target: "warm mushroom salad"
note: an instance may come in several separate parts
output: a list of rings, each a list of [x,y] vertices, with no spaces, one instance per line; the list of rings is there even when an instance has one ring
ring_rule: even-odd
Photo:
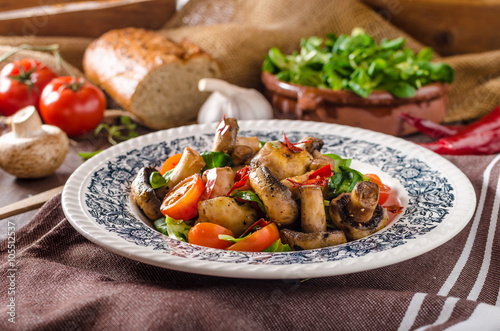
[[[284,142],[276,141],[262,142],[256,137],[239,137],[237,119],[225,118],[217,125],[212,151],[200,153],[187,146],[182,153],[168,157],[160,170],[150,167],[141,169],[132,183],[131,190],[132,197],[146,216],[154,222],[154,227],[167,236],[201,246],[238,251],[269,252],[315,249],[341,244],[367,236],[383,228],[388,222],[388,213],[399,213],[403,209],[399,205],[383,206],[392,192],[375,174],[364,174],[350,168],[351,160],[342,158],[337,155],[320,153],[324,143],[320,138],[306,137],[295,143],[291,143],[284,133]]]

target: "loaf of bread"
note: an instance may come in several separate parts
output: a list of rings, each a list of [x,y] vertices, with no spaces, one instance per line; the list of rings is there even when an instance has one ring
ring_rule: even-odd
[[[201,78],[210,77],[220,77],[221,69],[217,61],[197,46],[186,40],[176,43],[153,31],[134,28],[127,28],[109,31],[89,45],[84,55],[83,66],[88,79],[101,87],[116,101],[127,110],[134,114],[137,119],[151,129],[163,129],[181,125],[195,120],[201,106],[209,94],[198,91],[198,82]]]

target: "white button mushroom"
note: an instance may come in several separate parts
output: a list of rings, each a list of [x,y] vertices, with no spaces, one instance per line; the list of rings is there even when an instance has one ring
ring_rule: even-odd
[[[33,106],[29,106],[17,112],[12,119],[12,131],[0,137],[0,167],[10,174],[20,178],[38,178],[47,176],[55,172],[63,162],[68,151],[69,145],[69,140],[66,134],[60,128],[50,125],[43,125],[37,110]]]

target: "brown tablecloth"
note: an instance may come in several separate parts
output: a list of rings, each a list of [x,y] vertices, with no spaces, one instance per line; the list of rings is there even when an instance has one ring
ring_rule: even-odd
[[[30,330],[35,329],[74,330],[86,329],[109,330],[230,330],[414,330],[420,328],[427,330],[500,330],[500,226],[498,222],[500,190],[500,155],[481,157],[449,157],[470,179],[476,191],[478,202],[476,214],[464,230],[451,240],[428,253],[401,263],[369,271],[340,276],[301,280],[250,280],[212,277],[178,272],[148,265],[116,255],[90,242],[72,228],[63,214],[60,195],[49,201],[24,228],[16,229],[15,238],[0,242],[1,267],[0,274],[0,329]]]

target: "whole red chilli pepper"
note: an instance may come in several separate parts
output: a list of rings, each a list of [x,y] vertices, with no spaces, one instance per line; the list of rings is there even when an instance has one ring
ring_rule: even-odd
[[[406,113],[401,113],[400,115],[406,122],[414,127],[422,133],[433,138],[438,139],[454,135],[460,132],[460,130],[464,128],[461,126],[445,126],[430,120],[418,118],[413,116]]]
[[[461,134],[468,134],[487,131],[500,129],[500,106],[498,106],[489,113],[478,120],[468,125],[458,132]]]
[[[423,143],[419,144],[439,154],[456,155],[480,155],[495,154],[500,152],[500,126],[495,129],[491,129],[487,131],[479,131],[476,129],[470,133],[460,133],[456,135],[440,139],[434,142],[428,143]]]
[[[433,138],[439,139],[457,134],[468,134],[492,130],[500,128],[500,106],[498,106],[489,113],[478,120],[464,127],[462,126],[445,126],[428,120],[415,117],[405,113],[399,115],[408,122],[411,125],[418,129],[421,132]]]

